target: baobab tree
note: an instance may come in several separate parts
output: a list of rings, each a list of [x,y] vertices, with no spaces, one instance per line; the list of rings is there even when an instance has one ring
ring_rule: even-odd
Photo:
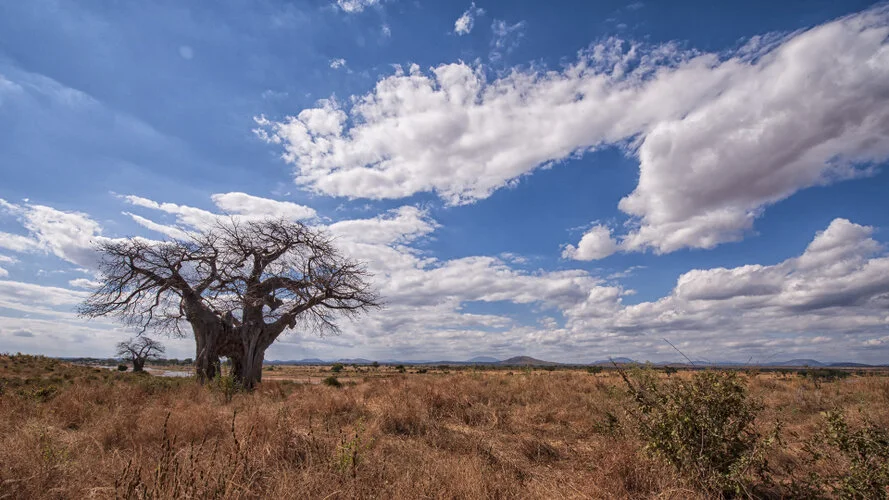
[[[231,359],[233,377],[247,389],[261,381],[262,365],[266,349],[284,332],[298,328],[321,334],[339,331],[337,321],[340,317],[357,315],[381,304],[363,265],[343,256],[324,232],[297,222],[283,220],[241,221],[233,218],[196,231],[180,240],[158,242],[137,238],[99,241],[97,248],[101,255],[100,268],[103,284],[81,306],[79,312],[88,317],[112,315],[144,330],[150,328],[179,336],[188,335],[187,324],[196,341],[195,367],[198,378],[204,381],[217,375],[220,355]]]
[[[144,336],[140,336],[135,339],[130,339],[127,341],[120,342],[116,345],[117,349],[116,353],[117,357],[130,359],[133,365],[133,372],[144,372],[144,365],[147,360],[152,359],[159,359],[160,355],[165,352],[165,347],[159,342]]]

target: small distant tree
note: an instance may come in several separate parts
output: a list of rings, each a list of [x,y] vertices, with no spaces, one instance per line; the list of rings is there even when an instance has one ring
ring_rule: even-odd
[[[165,347],[159,342],[144,336],[140,336],[135,339],[131,339],[117,344],[117,349],[116,356],[129,359],[132,363],[134,372],[143,372],[145,361],[151,359],[159,359],[160,355],[165,352]]]

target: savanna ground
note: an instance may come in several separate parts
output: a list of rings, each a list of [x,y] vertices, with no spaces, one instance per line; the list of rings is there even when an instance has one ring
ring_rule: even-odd
[[[264,373],[262,385],[252,393],[232,392],[224,380],[202,387],[190,378],[168,378],[73,365],[42,357],[0,355],[0,498],[548,498],[710,498],[716,493],[702,489],[695,479],[647,449],[636,418],[639,409],[620,374],[613,369],[594,374],[582,369],[495,369],[408,367],[404,374],[394,367],[343,367],[335,382],[319,383],[333,374],[330,367],[274,367]],[[754,421],[758,431],[778,437],[761,446],[768,463],[768,477],[750,479],[750,487],[736,494],[778,498],[815,495],[816,490],[794,489],[795,481],[815,475],[839,477],[854,466],[841,452],[829,460],[812,460],[812,439],[825,429],[825,411],[842,410],[849,428],[889,429],[889,376],[877,370],[824,380],[785,372],[740,372],[750,400],[763,404]],[[693,378],[693,372],[651,374],[664,383]],[[826,497],[843,495],[842,490],[825,486],[816,491]],[[860,498],[887,494],[876,489]],[[880,432],[869,437],[879,446]]]

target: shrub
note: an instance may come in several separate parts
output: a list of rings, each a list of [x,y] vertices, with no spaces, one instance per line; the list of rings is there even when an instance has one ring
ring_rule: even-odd
[[[335,458],[335,465],[341,473],[350,473],[353,479],[356,477],[359,464],[363,462],[365,453],[373,444],[373,439],[365,437],[365,430],[363,421],[359,420],[354,435],[350,438],[341,435],[340,444],[336,451]]]
[[[342,371],[344,367],[345,366],[341,363],[334,363],[331,367],[330,371],[334,373],[338,373]]]
[[[234,394],[241,390],[241,387],[237,380],[230,374],[225,375],[219,374],[214,378],[210,388],[218,392],[223,396],[224,402],[229,403],[233,398]]]
[[[334,376],[330,376],[322,380],[322,384],[323,383],[328,386],[338,388],[342,386],[342,383]]]
[[[813,471],[810,476],[796,487],[802,487],[800,494],[806,496],[815,496],[826,493],[832,497],[854,499],[889,498],[889,430],[881,427],[872,422],[866,422],[861,426],[854,429],[849,426],[842,411],[825,412],[825,426],[803,447],[811,464],[839,464],[841,467],[823,475]],[[824,470],[821,466],[813,470]]]
[[[847,371],[835,369],[820,368],[818,369],[809,369],[804,372],[801,372],[800,375],[808,379],[812,380],[816,387],[820,387],[821,382],[831,382],[849,377],[851,374]]]
[[[602,372],[603,368],[600,366],[590,366],[586,368],[586,371],[590,374],[597,374]]]
[[[690,379],[671,378],[668,382],[661,382],[653,370],[637,371],[633,380],[621,371],[635,402],[636,411],[631,413],[647,450],[664,459],[698,486],[714,494],[751,494],[748,490],[750,473],[757,473],[764,479],[767,471],[762,449],[772,441],[764,438],[754,427],[754,420],[762,408],[761,404],[748,398],[745,384],[737,373],[708,371],[694,373]]]
[[[119,364],[117,367],[117,371],[121,372],[125,372],[129,369],[128,368],[127,366],[123,364]]]
[[[395,367],[398,372],[401,373],[405,373],[406,371],[406,369],[404,365],[403,365],[400,364]]]

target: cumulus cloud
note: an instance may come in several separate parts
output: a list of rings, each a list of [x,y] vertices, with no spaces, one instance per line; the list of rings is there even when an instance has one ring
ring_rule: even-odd
[[[337,58],[335,59],[331,59],[329,63],[330,68],[334,69],[338,69],[346,66],[346,60],[342,58]]]
[[[260,117],[260,136],[283,147],[285,160],[294,165],[297,183],[327,195],[379,199],[406,197],[419,192],[435,192],[450,205],[473,203],[536,169],[611,144],[619,144],[639,160],[640,174],[636,189],[620,201],[619,208],[628,215],[631,229],[618,237],[622,250],[668,252],[687,247],[706,248],[742,238],[767,206],[808,187],[866,175],[889,155],[889,110],[885,98],[889,89],[889,7],[882,6],[787,36],[756,37],[738,51],[718,54],[679,50],[676,44],[651,46],[611,39],[591,46],[561,70],[515,69],[491,80],[483,66],[461,62],[440,65],[425,71],[415,65],[380,80],[371,92],[354,98],[347,107],[331,98],[278,123]]]
[[[484,9],[476,7],[474,1],[470,6],[455,22],[454,29],[454,33],[461,36],[470,33],[474,26],[475,18],[484,14],[485,13]]]
[[[611,255],[618,250],[618,245],[611,235],[611,229],[602,225],[595,225],[583,235],[580,241],[576,247],[570,244],[565,247],[562,254],[562,258],[586,261],[602,259]]]
[[[849,356],[868,337],[889,331],[889,258],[882,247],[871,237],[872,228],[855,224],[845,219],[835,219],[824,231],[819,232],[801,255],[770,266],[748,265],[737,267],[692,270],[680,276],[672,293],[662,299],[623,307],[605,321],[581,311],[569,312],[571,328],[580,329],[594,325],[627,337],[641,334],[670,337],[701,350],[700,340],[705,339],[727,350],[746,349],[751,352],[761,352],[777,347],[793,352],[809,342],[832,342],[837,346],[834,352]]]

